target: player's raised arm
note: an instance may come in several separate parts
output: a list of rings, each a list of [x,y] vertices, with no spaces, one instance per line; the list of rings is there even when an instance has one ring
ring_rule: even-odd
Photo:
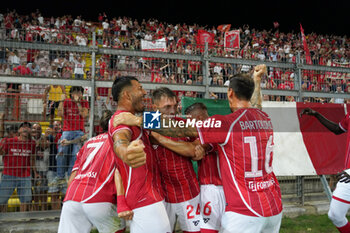
[[[114,177],[117,194],[117,209],[118,217],[127,220],[132,220],[133,216],[133,212],[129,206],[127,204],[125,198],[125,192],[122,179],[118,169],[116,169],[115,172]]]
[[[263,65],[259,65],[255,66],[253,75],[254,83],[255,86],[253,94],[250,101],[252,106],[261,110],[262,108],[262,103],[261,84],[261,79],[263,75],[267,73],[267,69],[265,64],[261,64]]]
[[[300,114],[301,118],[304,115],[308,115],[316,117],[317,120],[330,131],[337,135],[341,134],[345,132],[340,126],[340,125],[336,123],[331,121],[318,112],[310,108],[306,108],[302,110]]]
[[[131,132],[128,130],[124,129],[117,132],[113,135],[113,149],[117,156],[121,159],[129,166],[133,168],[136,168],[145,164],[146,162],[146,154],[143,149],[144,149],[144,146],[141,140],[137,140],[130,142],[131,138]]]

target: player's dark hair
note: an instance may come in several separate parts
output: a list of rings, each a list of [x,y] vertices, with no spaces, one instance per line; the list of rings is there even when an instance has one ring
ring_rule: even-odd
[[[136,77],[130,76],[120,76],[122,77],[117,77],[113,83],[112,88],[112,92],[113,100],[117,102],[119,101],[120,97],[120,95],[124,89],[124,88],[132,86],[132,85],[131,81],[133,80],[138,81]]]
[[[82,93],[83,95],[84,91],[83,87],[79,86],[72,86],[70,89],[70,93],[69,91],[70,95],[74,92],[77,91]]]
[[[199,103],[195,103],[191,105],[186,108],[184,113],[186,114],[184,115],[190,115],[190,113],[192,113],[194,111],[198,110],[202,110],[207,111],[207,108],[205,104],[203,103],[197,102]]]
[[[99,123],[103,131],[103,132],[107,132],[108,130],[109,121],[113,114],[112,111],[108,110],[104,110],[102,113],[102,117],[100,119]]]
[[[155,103],[153,102],[158,101],[164,96],[170,98],[177,98],[176,94],[173,91],[166,87],[163,87],[155,89],[152,93],[152,102]]]
[[[252,95],[255,87],[253,78],[250,77],[250,75],[241,73],[233,76],[230,80],[229,89],[232,89],[238,99],[250,101]]]

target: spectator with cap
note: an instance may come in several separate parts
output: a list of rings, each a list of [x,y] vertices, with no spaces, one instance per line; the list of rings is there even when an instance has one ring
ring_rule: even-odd
[[[4,169],[2,179],[0,185],[0,211],[6,210],[8,200],[11,196],[14,190],[17,189],[17,193],[21,203],[20,206],[20,211],[28,211],[32,200],[31,172],[32,170],[35,178],[40,177],[36,170],[35,163],[35,153],[36,155],[35,142],[31,138],[30,132],[31,128],[31,124],[28,122],[23,122],[18,129],[19,136],[11,138],[7,138],[1,142],[0,149],[0,155],[3,155]]]
[[[72,168],[75,162],[77,153],[81,147],[81,143],[78,142],[73,144],[67,145],[61,144],[62,141],[67,140],[67,141],[76,140],[77,138],[81,138],[84,134],[84,123],[85,119],[89,116],[89,102],[83,99],[83,95],[84,89],[80,86],[73,86],[70,90],[70,98],[66,98],[64,101],[59,104],[57,115],[63,118],[63,130],[62,135],[58,144],[58,153],[56,157],[57,161],[57,174],[56,178],[52,181],[51,185],[58,185],[66,183],[65,176],[66,171],[70,177]],[[65,165],[68,164],[68,167]]]

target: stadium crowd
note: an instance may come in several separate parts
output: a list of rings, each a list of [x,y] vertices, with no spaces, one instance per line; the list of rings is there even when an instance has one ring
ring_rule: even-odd
[[[240,31],[240,49],[226,50],[224,46],[224,31],[221,26],[212,27],[179,23],[175,25],[155,19],[145,19],[141,21],[127,17],[108,16],[104,13],[99,14],[95,22],[86,21],[80,16],[65,15],[60,17],[44,17],[39,10],[23,17],[14,10],[9,10],[0,14],[0,39],[7,40],[86,46],[92,45],[92,32],[96,32],[96,44],[101,47],[135,50],[141,50],[141,40],[155,40],[166,37],[167,52],[181,54],[199,54],[204,50],[197,43],[198,30],[205,30],[215,36],[213,41],[208,49],[211,56],[215,56],[239,58],[278,62],[296,62],[298,52],[300,52],[302,62],[306,63],[303,44],[300,33],[292,32],[279,32],[278,27],[262,30],[258,30],[245,25],[236,28]],[[73,53],[62,51],[40,51],[32,49],[11,51],[5,48],[0,48],[0,74],[30,75],[51,77],[55,76],[65,78],[89,78],[91,63],[90,55]],[[202,75],[201,62],[177,60],[150,59],[122,56],[106,55],[99,57],[96,66],[96,76],[100,78],[104,77],[104,73],[108,70],[108,80],[113,80],[116,76],[137,74],[141,81],[187,84],[191,82],[195,84],[201,82]],[[349,47],[349,40],[346,36],[326,35],[319,35],[315,33],[306,34],[312,63],[317,65],[338,66],[349,67],[350,52]],[[342,92],[347,91],[349,73],[309,72],[302,73],[303,90],[314,91],[333,92],[337,91],[337,86],[341,86]],[[270,67],[268,75],[262,83],[264,89],[294,89],[294,72]],[[223,84],[236,73],[251,71],[252,67],[247,65],[223,64],[212,64],[210,66],[210,83],[216,85],[214,80],[223,78]]]

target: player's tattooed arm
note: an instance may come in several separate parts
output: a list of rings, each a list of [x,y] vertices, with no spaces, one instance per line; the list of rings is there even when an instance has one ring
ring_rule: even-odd
[[[135,168],[144,165],[146,162],[146,154],[143,150],[144,146],[141,140],[135,140],[131,142],[130,143],[131,137],[131,132],[128,130],[124,129],[117,132],[113,135],[113,149],[117,156],[124,162],[129,166]]]
[[[250,101],[253,108],[254,107],[260,109],[262,109],[262,103],[261,84],[261,79],[263,75],[267,73],[267,70],[266,65],[262,64],[263,65],[257,65],[254,69],[253,77],[255,86],[255,88]]]
[[[330,131],[337,135],[341,134],[345,132],[337,123],[331,121],[318,112],[310,108],[306,108],[301,111],[300,116],[301,117],[304,115],[308,115],[316,117],[317,120]]]
[[[129,206],[127,204],[125,198],[125,192],[122,179],[118,169],[116,169],[115,172],[114,177],[117,194],[117,209],[118,217],[127,220],[132,220],[133,216],[133,212]]]

